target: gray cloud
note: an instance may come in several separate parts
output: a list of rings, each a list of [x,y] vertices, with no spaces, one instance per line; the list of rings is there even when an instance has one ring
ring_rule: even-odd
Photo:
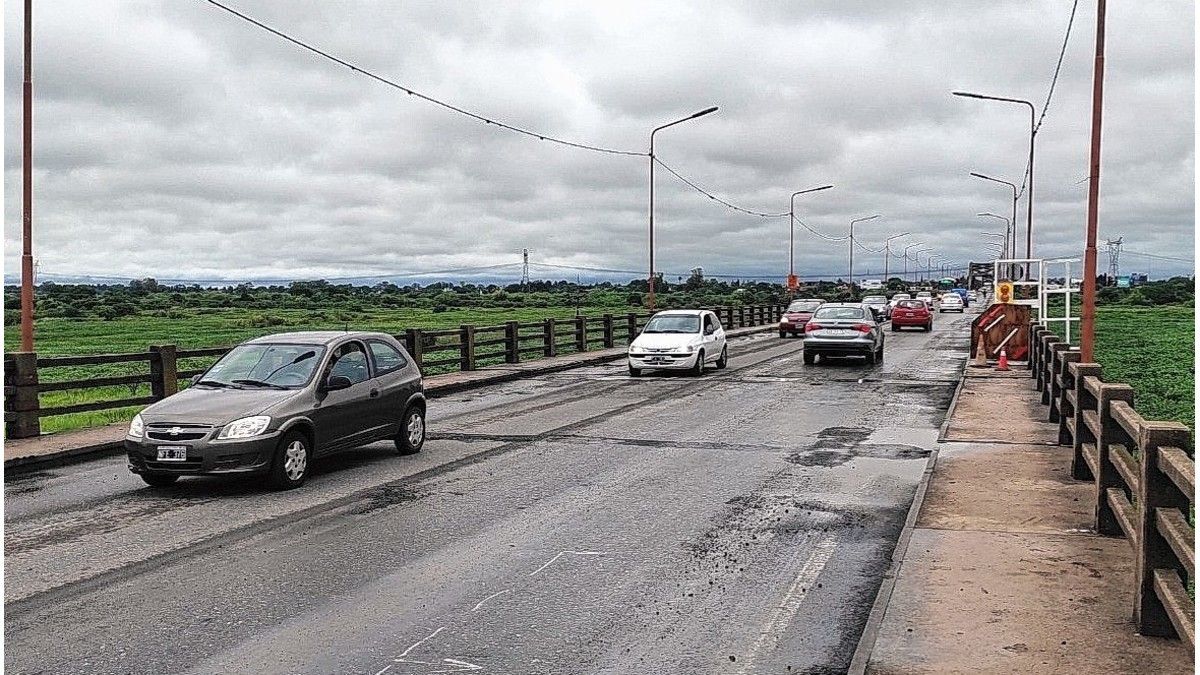
[[[35,9],[36,256],[46,273],[174,277],[343,276],[515,263],[526,246],[540,262],[632,269],[645,267],[647,160],[588,153],[518,136],[446,112],[313,56],[201,2],[41,3]],[[853,216],[883,213],[859,232],[871,249],[893,233],[911,231],[898,245],[925,240],[949,261],[982,259],[981,231],[996,229],[979,211],[1010,212],[1007,189],[967,177],[974,170],[1021,182],[1029,123],[1024,108],[953,98],[955,88],[1043,101],[1071,7],[1060,2],[557,3],[279,3],[240,1],[234,6],[303,39],[428,94],[542,133],[644,152],[650,128],[711,104],[721,112],[660,134],[659,158],[722,197],[757,211],[786,212],[791,191],[831,182],[836,189],[797,198],[797,211],[812,227],[840,237]],[[1194,245],[1194,7],[1182,1],[1110,6],[1100,237],[1124,235],[1130,251],[1191,258]],[[1094,4],[1082,1],[1052,106],[1038,138],[1034,252],[1049,257],[1081,252],[1085,211]],[[659,268],[780,275],[786,271],[787,221],[736,214],[658,171],[656,202]],[[5,265],[14,274],[20,247],[21,4],[5,7]],[[835,273],[845,267],[846,243],[825,242],[797,228],[798,271]],[[1126,269],[1190,273],[1192,264],[1126,256]],[[879,271],[883,256],[859,253],[855,269]]]

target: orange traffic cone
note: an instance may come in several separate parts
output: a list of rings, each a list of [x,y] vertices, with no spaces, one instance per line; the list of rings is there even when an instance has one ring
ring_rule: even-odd
[[[984,338],[981,332],[976,348],[975,360],[972,367],[982,368],[986,368],[987,364],[986,349]]]
[[[1008,371],[1009,369],[1007,357],[1006,350],[1002,349],[1001,351],[996,369],[996,371]]]

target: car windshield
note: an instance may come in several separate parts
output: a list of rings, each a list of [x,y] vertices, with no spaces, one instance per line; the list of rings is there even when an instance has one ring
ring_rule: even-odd
[[[908,308],[913,309],[922,308],[926,307],[923,301],[908,299],[910,300],[901,300],[897,306],[903,308]]]
[[[863,309],[858,307],[823,307],[814,314],[813,320],[824,319],[861,319],[865,318]]]
[[[656,315],[646,324],[643,333],[698,333],[700,329],[700,317],[696,315]]]
[[[821,304],[820,302],[805,301],[803,302],[794,302],[788,306],[787,311],[790,312],[811,312],[816,310]]]
[[[887,302],[887,299],[881,296],[872,296],[868,297],[865,297],[862,302],[865,304],[883,304]]]
[[[214,386],[294,388],[306,385],[311,378],[325,351],[324,346],[289,344],[256,343],[239,345],[225,355],[202,376],[199,384],[210,384]]]
[[[908,294],[895,294],[897,295],[893,296],[893,300],[911,299],[911,296]]]
[[[942,295],[942,300],[944,301],[957,302],[962,300],[958,295],[953,293],[951,293]]]

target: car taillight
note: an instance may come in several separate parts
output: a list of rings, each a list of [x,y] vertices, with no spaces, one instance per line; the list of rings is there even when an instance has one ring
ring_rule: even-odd
[[[805,331],[808,332],[820,330],[824,327],[811,321],[805,325]]]
[[[868,324],[856,324],[853,329],[863,333],[869,333],[873,327]]]

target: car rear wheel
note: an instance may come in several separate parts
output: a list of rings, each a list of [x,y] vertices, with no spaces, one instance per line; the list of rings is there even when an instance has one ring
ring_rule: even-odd
[[[813,365],[816,360],[816,354],[810,352],[806,350],[803,355],[803,362],[807,365]]]
[[[148,485],[152,487],[166,487],[172,485],[178,480],[179,476],[172,474],[148,474],[141,474],[142,480]]]
[[[896,325],[894,322],[891,327],[892,332],[899,332],[900,330],[900,326]]]
[[[704,353],[702,349],[698,354],[694,365],[689,372],[690,375],[697,378],[703,374],[704,366]]]
[[[882,363],[884,360],[884,346],[881,344],[875,355],[875,359],[877,363]]]
[[[310,441],[306,435],[298,430],[292,430],[284,435],[277,447],[271,467],[268,474],[268,485],[275,489],[284,490],[296,488],[303,484],[307,478],[311,455]]]
[[[926,324],[924,328],[925,332],[930,332],[932,329],[932,325],[933,327],[932,321],[931,321]]]
[[[715,364],[718,369],[725,369],[728,363],[728,359],[727,346],[722,348],[722,351],[720,357]]]
[[[866,360],[869,365],[874,365],[877,363],[877,359],[878,351],[871,351],[866,354]]]
[[[402,421],[401,428],[395,440],[398,452],[402,455],[410,455],[420,452],[426,435],[425,412],[421,405],[414,404],[409,406]]]
[[[790,334],[786,331],[781,330],[780,332],[779,330],[779,337],[782,339],[786,339],[789,335]]]

